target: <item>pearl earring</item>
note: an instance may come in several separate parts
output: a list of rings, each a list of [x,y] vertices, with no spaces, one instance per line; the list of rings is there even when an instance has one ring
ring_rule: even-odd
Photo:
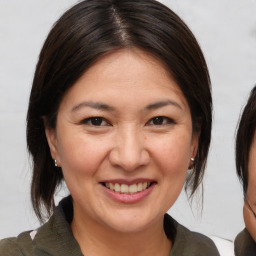
[[[58,167],[57,160],[55,158],[54,163],[55,167]]]
[[[188,169],[192,169],[193,168],[195,159],[191,157],[190,159],[192,163],[191,162],[189,166]]]

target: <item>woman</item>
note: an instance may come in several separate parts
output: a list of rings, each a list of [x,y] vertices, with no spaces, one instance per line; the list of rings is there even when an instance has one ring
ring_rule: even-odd
[[[0,244],[0,254],[11,255],[41,255],[191,255],[219,255],[215,246],[210,239],[200,234],[189,231],[165,213],[173,205],[180,193],[185,182],[185,186],[192,196],[202,180],[209,148],[211,133],[211,113],[212,107],[210,81],[206,63],[197,41],[186,25],[173,12],[163,5],[153,0],[87,0],[78,4],[66,12],[55,25],[48,36],[41,52],[35,73],[30,99],[27,117],[27,139],[28,147],[33,159],[33,175],[31,193],[33,208],[41,221],[52,215],[46,224],[34,231],[23,233],[16,238],[3,240]],[[71,195],[61,201],[58,207],[54,209],[54,192],[64,179]],[[188,168],[192,171],[187,175]]]
[[[243,210],[244,220],[246,228],[236,237],[235,242],[235,252],[236,256],[240,256],[241,255],[245,256],[256,255],[256,190],[255,192],[256,184],[256,117],[256,85],[252,90],[250,96],[246,105],[243,111],[240,121],[237,133],[236,144],[236,163],[237,173],[243,185],[244,197],[245,198]]]

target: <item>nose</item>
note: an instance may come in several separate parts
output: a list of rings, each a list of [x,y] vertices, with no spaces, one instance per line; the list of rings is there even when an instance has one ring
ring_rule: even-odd
[[[120,132],[116,135],[116,139],[113,142],[113,147],[109,155],[109,159],[112,165],[121,167],[124,171],[132,171],[136,170],[140,167],[144,166],[148,164],[150,160],[150,156],[148,151],[145,147],[145,139],[141,133],[135,129],[129,128],[131,129],[127,128]]]

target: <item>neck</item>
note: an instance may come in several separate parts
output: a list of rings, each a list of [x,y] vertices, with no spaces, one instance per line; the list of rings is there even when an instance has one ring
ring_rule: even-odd
[[[118,255],[127,256],[134,255],[139,256],[154,255],[165,256],[169,256],[172,247],[172,243],[165,234],[163,227],[163,219],[151,226],[137,232],[121,232],[113,230],[90,219],[90,221],[86,221],[87,218],[80,218],[75,216],[71,224],[73,234],[80,246],[83,255],[88,256],[120,256]]]

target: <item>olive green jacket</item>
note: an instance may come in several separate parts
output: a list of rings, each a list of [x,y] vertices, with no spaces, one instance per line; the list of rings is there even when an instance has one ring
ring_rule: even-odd
[[[235,256],[255,256],[256,254],[256,244],[252,238],[249,233],[245,228],[243,231],[238,234],[235,240]]]
[[[35,231],[29,231],[22,233],[16,238],[7,238],[0,241],[0,256],[82,256],[82,253],[78,244],[73,235],[70,227],[70,223],[73,217],[73,211],[72,198],[68,197],[61,201],[59,205],[55,210],[49,221]],[[170,256],[219,256],[219,254],[214,243],[207,237],[198,233],[192,232],[176,222],[173,218],[166,214],[164,220],[164,228],[167,236],[174,241]]]

